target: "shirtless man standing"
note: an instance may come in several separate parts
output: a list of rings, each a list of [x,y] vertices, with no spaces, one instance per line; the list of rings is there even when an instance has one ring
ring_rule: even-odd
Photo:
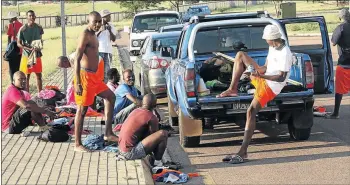
[[[82,145],[81,136],[84,118],[89,106],[93,104],[95,95],[104,98],[105,111],[106,127],[104,140],[118,142],[118,137],[113,134],[112,129],[112,118],[113,108],[115,101],[115,96],[114,94],[103,81],[104,75],[104,63],[98,52],[99,43],[95,34],[100,28],[102,24],[102,20],[101,16],[98,12],[94,11],[89,14],[89,22],[87,27],[80,36],[76,52],[75,70],[74,86],[75,92],[75,99],[77,106],[77,110],[75,118],[75,151],[91,152]]]

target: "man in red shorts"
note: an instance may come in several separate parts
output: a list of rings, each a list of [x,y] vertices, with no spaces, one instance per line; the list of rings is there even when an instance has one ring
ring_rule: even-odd
[[[239,151],[235,154],[226,156],[222,161],[234,164],[244,162],[244,159],[248,157],[247,150],[256,126],[256,115],[267,103],[275,98],[282,90],[290,76],[290,70],[293,59],[291,51],[284,41],[281,37],[282,35],[276,25],[267,25],[264,30],[263,37],[269,46],[269,52],[264,66],[259,66],[253,59],[243,52],[238,52],[235,58],[232,76],[232,80],[229,88],[217,97],[238,96],[238,91],[237,87],[240,78],[246,68],[251,65],[255,68],[255,72],[251,72],[251,80],[256,90],[255,89],[254,97],[247,111],[247,118],[243,142]]]
[[[36,74],[37,82],[37,89],[39,93],[42,89],[42,65],[41,56],[40,58],[41,53],[40,49],[31,46],[33,41],[40,40],[42,40],[42,35],[44,34],[43,29],[41,26],[36,23],[35,22],[36,17],[34,11],[30,10],[27,13],[27,19],[28,23],[22,26],[19,31],[18,36],[18,46],[23,49],[23,53],[22,55],[20,67],[20,71],[21,71],[27,75],[26,91],[30,92],[29,91],[29,82],[31,73],[35,73]],[[29,55],[30,56],[32,52],[37,52],[37,56],[35,60],[35,64],[31,66],[28,66]]]
[[[85,115],[89,106],[93,104],[96,95],[101,97],[104,99],[105,111],[106,127],[104,139],[109,141],[118,142],[118,137],[113,134],[112,129],[112,118],[113,108],[115,101],[115,96],[113,93],[103,81],[104,75],[104,63],[101,57],[99,57],[98,46],[99,43],[95,34],[100,28],[102,24],[102,20],[101,15],[97,12],[94,11],[89,14],[89,22],[87,27],[80,36],[77,47],[74,67],[75,71],[74,83],[75,99],[77,106],[77,110],[75,118],[75,151],[90,152],[82,144],[81,139],[81,135],[83,127],[83,123]]]
[[[335,79],[335,106],[332,114],[326,115],[325,118],[332,119],[339,119],[339,113],[340,105],[342,100],[343,94],[347,94],[350,90],[350,12],[346,9],[342,9],[339,13],[339,18],[345,22],[341,23],[334,31],[331,40],[334,46],[338,44],[338,53],[339,55],[338,64],[336,68]]]

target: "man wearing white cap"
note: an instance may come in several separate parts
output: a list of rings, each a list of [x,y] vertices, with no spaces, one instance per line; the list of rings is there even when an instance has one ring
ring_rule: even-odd
[[[9,22],[7,34],[8,36],[8,44],[9,44],[13,41],[17,41],[17,34],[22,26],[22,23],[18,21],[17,17],[17,13],[15,12],[10,11],[8,14]],[[18,54],[18,57],[12,58],[11,61],[7,61],[9,62],[9,71],[11,82],[13,81],[13,74],[18,71],[19,71],[20,64],[22,52],[22,51],[21,47],[20,50]]]
[[[289,71],[291,67],[293,59],[290,49],[285,43],[285,41],[281,38],[282,34],[280,32],[278,27],[274,25],[267,25],[264,30],[263,37],[269,46],[269,52],[264,66],[259,66],[253,59],[243,52],[238,52],[235,58],[232,79],[229,89],[220,94],[218,97],[238,96],[238,89],[237,88],[240,77],[248,66],[254,66],[255,71],[250,72],[251,83],[255,86],[255,91],[253,100],[247,111],[247,118],[243,142],[239,151],[235,154],[226,156],[223,160],[224,162],[228,162],[233,164],[242,163],[247,156],[247,150],[255,129],[256,123],[256,116],[260,109],[264,107],[267,103],[275,98],[281,91],[285,85],[290,75]]]
[[[107,75],[107,73],[110,68],[110,65],[112,61],[112,53],[113,51],[112,44],[116,39],[117,32],[116,31],[115,27],[111,24],[109,24],[109,23],[111,19],[111,15],[110,17],[111,12],[107,10],[102,10],[100,13],[103,20],[102,21],[102,25],[100,30],[96,33],[98,38],[99,44],[99,55],[103,58],[104,62],[104,81],[106,84],[108,80]]]

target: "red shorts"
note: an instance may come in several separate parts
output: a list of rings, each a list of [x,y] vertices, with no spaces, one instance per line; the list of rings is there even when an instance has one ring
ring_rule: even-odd
[[[346,93],[350,92],[350,69],[346,69],[340,66],[338,66],[336,67],[335,82],[335,92],[338,94],[348,94]]]
[[[104,91],[109,90],[108,86],[103,82],[104,74],[104,63],[102,59],[101,59],[99,63],[98,68],[96,72],[90,72],[83,69],[80,70],[80,81],[82,86],[83,92],[81,96],[74,93],[75,95],[75,101],[77,105],[85,106],[89,106],[93,104],[95,96]],[[74,84],[76,84],[76,77],[74,77]]]
[[[266,106],[267,103],[275,98],[276,96],[271,89],[267,84],[265,79],[254,77],[256,78],[252,78],[251,83],[254,85],[255,89],[254,98],[258,100],[262,108]]]
[[[42,63],[41,58],[36,58],[36,63],[33,67],[28,69],[27,64],[28,60],[28,56],[24,55],[22,55],[21,60],[20,67],[20,71],[21,71],[26,74],[37,73],[42,73]]]

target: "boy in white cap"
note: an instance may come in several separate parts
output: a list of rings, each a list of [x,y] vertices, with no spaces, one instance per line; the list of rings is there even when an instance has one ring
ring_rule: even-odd
[[[242,163],[247,156],[247,150],[255,129],[256,123],[256,115],[266,104],[277,96],[285,85],[290,75],[289,71],[291,67],[293,58],[289,47],[285,43],[285,42],[281,37],[282,35],[276,25],[267,25],[264,30],[263,37],[269,46],[269,52],[264,66],[260,66],[250,57],[244,52],[238,52],[235,58],[232,79],[229,89],[217,96],[220,97],[237,96],[238,89],[237,88],[240,77],[248,66],[254,66],[255,71],[251,72],[250,77],[255,88],[256,89],[253,100],[247,111],[247,118],[243,142],[241,147],[237,154],[229,155],[222,160],[233,164]]]
[[[110,68],[110,65],[112,61],[112,55],[113,51],[112,44],[116,39],[117,32],[115,28],[112,24],[109,24],[109,23],[111,19],[111,12],[107,10],[102,10],[100,13],[103,20],[102,21],[102,25],[100,29],[96,34],[99,42],[99,55],[103,58],[104,62],[104,82],[106,83],[108,82],[107,73]]]

